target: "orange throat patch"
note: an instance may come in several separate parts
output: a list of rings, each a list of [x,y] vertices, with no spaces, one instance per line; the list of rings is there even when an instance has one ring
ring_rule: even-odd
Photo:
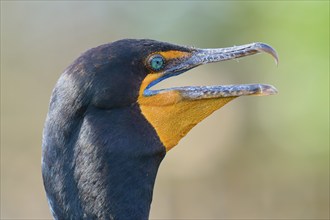
[[[220,108],[230,101],[236,97],[222,98],[210,98],[194,100],[183,98],[179,91],[173,90],[162,92],[158,94],[150,96],[144,96],[143,93],[145,89],[151,82],[159,77],[159,74],[148,74],[141,85],[138,101],[142,114],[154,128],[167,151],[176,146],[181,139],[196,125],[216,110]]]

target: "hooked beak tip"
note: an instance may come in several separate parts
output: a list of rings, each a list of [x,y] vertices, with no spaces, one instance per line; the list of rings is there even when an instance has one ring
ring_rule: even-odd
[[[275,63],[278,67],[279,60],[277,52],[269,45],[264,43],[255,43],[254,49],[260,52],[264,52],[269,54],[274,58],[275,62]]]

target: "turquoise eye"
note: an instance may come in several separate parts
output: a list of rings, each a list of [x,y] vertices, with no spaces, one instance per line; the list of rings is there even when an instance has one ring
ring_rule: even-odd
[[[160,70],[164,67],[165,63],[164,58],[160,55],[155,55],[149,58],[149,64],[151,69],[155,71],[159,71]]]

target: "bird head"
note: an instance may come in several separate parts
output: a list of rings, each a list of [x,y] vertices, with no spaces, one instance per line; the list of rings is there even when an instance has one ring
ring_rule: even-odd
[[[84,87],[89,87],[92,105],[98,108],[108,109],[117,108],[138,104],[141,112],[157,133],[167,151],[174,147],[179,141],[183,137],[197,124],[213,112],[235,98],[248,95],[263,96],[278,93],[272,85],[258,84],[203,86],[189,86],[160,89],[152,89],[157,83],[170,77],[176,76],[200,65],[239,58],[263,52],[273,55],[277,63],[278,58],[274,49],[265,43],[254,43],[226,48],[210,49],[202,49],[177,45],[151,40],[143,40],[125,39],[93,48],[86,52],[71,65],[69,73],[81,71]],[[89,76],[87,81],[86,74]]]

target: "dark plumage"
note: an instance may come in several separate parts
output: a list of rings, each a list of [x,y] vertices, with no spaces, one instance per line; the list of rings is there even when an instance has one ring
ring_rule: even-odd
[[[207,106],[210,100],[217,100],[218,105],[210,104],[213,108],[202,116],[196,116],[196,113],[186,113],[191,117],[196,118],[197,123],[230,100],[241,95],[260,94],[265,95],[277,92],[273,87],[265,85],[248,85],[244,87],[231,87],[243,93],[237,94],[223,89],[229,88],[219,86],[215,88],[199,87],[189,87],[173,88],[162,90],[150,90],[151,86],[168,77],[177,75],[201,64],[240,57],[264,51],[276,56],[274,51],[264,44],[248,47],[243,50],[239,48],[229,57],[215,57],[216,53],[198,49],[178,46],[151,40],[131,40],[127,39],[104,45],[91,49],[84,53],[67,68],[58,81],[53,91],[43,134],[43,144],[42,173],[49,204],[55,219],[144,219],[148,218],[154,183],[158,168],[167,151],[176,144],[171,144],[166,140],[167,136],[177,141],[183,137],[196,123],[188,125],[181,129],[172,133],[161,130],[170,124],[169,118],[163,119],[161,112],[174,116],[170,120],[189,120],[182,117],[175,119],[176,113],[170,112],[165,107],[160,111],[150,106],[168,106],[164,100],[169,101],[175,92],[181,101],[170,104],[174,106],[181,102],[198,108],[198,101]],[[160,54],[161,58],[156,59],[149,63],[150,57],[154,54]],[[202,54],[204,60],[198,59],[197,53]],[[155,122],[154,117],[159,117],[161,122]],[[153,67],[162,67],[156,71]],[[208,95],[207,91],[213,92]]]

